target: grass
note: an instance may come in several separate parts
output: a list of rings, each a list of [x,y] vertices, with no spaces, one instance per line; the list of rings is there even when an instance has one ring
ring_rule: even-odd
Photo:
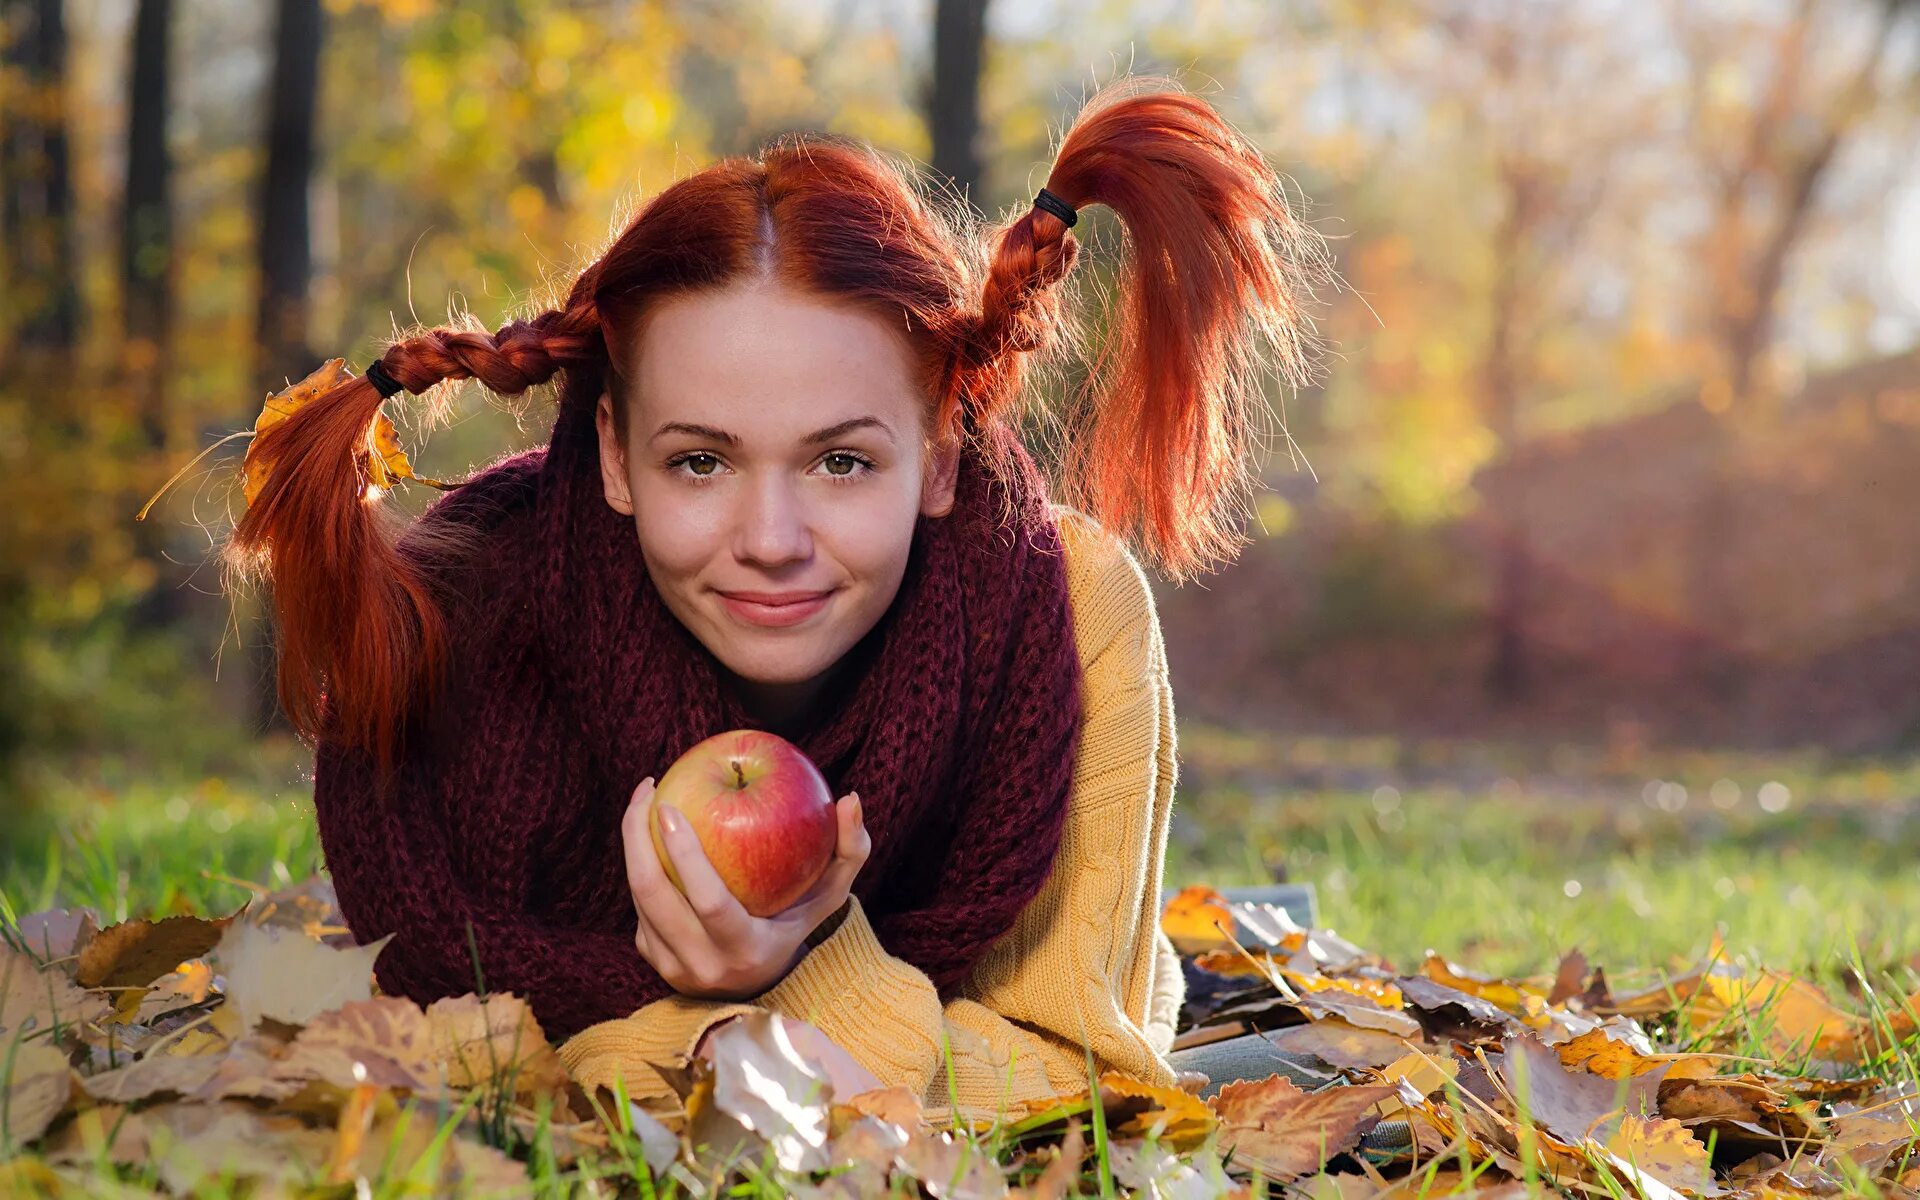
[[[1168,879],[1228,885],[1288,878],[1316,885],[1322,923],[1409,969],[1431,948],[1489,973],[1549,970],[1563,950],[1577,948],[1609,970],[1698,961],[1720,929],[1734,956],[1791,970],[1828,972],[1858,951],[1869,966],[1889,968],[1920,959],[1920,773],[1920,763],[1833,761],[1814,754],[1755,756],[1675,753],[1622,766],[1564,750],[1544,757],[1494,747],[1271,739],[1182,727],[1182,775],[1168,857]]]
[[[1232,885],[1284,877],[1317,885],[1322,923],[1410,968],[1430,947],[1486,972],[1546,970],[1569,947],[1614,970],[1698,960],[1720,928],[1732,954],[1791,970],[1829,969],[1858,953],[1870,967],[1895,967],[1920,952],[1920,762],[1834,761],[1814,753],[1762,756],[1676,752],[1622,763],[1596,752],[1362,739],[1276,739],[1183,724],[1181,777],[1166,867],[1169,881]],[[241,775],[170,780],[108,760],[40,780],[44,803],[0,831],[0,903],[18,914],[56,906],[93,905],[104,918],[231,911],[249,896],[237,880],[281,884],[309,876],[321,865],[304,761],[297,745],[268,740]]]
[[[1318,886],[1322,923],[1412,971],[1429,947],[1487,974],[1549,971],[1562,951],[1578,947],[1613,976],[1700,960],[1719,929],[1730,956],[1803,974],[1914,979],[1920,947],[1920,763],[1834,760],[1812,752],[1763,756],[1675,752],[1653,755],[1361,739],[1278,739],[1183,724],[1181,778],[1167,864],[1169,882],[1250,883],[1282,876]],[[41,805],[0,823],[0,916],[87,904],[108,920],[177,912],[228,913],[251,894],[241,881],[281,884],[307,877],[321,865],[303,756],[297,745],[267,741],[244,770],[221,778],[171,779],[109,759],[38,779]],[[560,1172],[538,1147],[525,1148],[543,1189],[560,1195],[588,1174],[645,1180],[637,1146],[620,1145],[611,1161]],[[1920,1065],[1910,1044],[1875,1072],[1920,1083]],[[1082,1189],[1108,1195],[1112,1180],[1100,1155]],[[1869,990],[1860,1000],[1884,1021],[1883,998]]]

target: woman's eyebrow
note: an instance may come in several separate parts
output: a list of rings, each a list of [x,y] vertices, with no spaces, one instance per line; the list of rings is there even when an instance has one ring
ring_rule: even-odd
[[[872,427],[886,434],[890,440],[895,440],[890,426],[876,417],[861,416],[827,427],[801,438],[803,444],[811,445],[832,441],[856,429]],[[683,433],[732,446],[740,445],[740,439],[732,434],[714,427],[696,423],[673,421],[662,424],[649,440],[655,440],[669,433]]]

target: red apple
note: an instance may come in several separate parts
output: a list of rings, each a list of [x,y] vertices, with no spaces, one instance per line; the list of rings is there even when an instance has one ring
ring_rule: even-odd
[[[657,855],[674,887],[685,891],[663,843],[659,810],[669,806],[681,812],[722,880],[750,914],[763,917],[780,913],[806,893],[821,876],[834,856],[837,840],[836,808],[829,786],[817,767],[792,743],[767,731],[740,729],[719,734],[698,743],[676,760],[656,783],[651,832]]]

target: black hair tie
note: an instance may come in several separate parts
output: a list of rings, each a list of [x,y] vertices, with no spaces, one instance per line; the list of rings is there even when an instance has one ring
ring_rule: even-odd
[[[364,377],[374,384],[382,399],[388,398],[405,389],[404,385],[392,377],[386,370],[380,360],[375,360],[367,367]]]
[[[1038,192],[1033,202],[1034,207],[1039,208],[1052,214],[1070,228],[1078,222],[1077,210],[1043,186]]]

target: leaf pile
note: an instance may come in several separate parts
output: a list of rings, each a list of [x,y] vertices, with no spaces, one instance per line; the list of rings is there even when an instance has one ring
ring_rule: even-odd
[[[773,1013],[736,1020],[714,1033],[715,1062],[659,1064],[682,1098],[677,1111],[649,1112],[603,1090],[588,1096],[569,1076],[529,1008],[510,993],[442,999],[427,1007],[374,992],[370,968],[385,941],[359,946],[338,922],[326,882],[315,879],[216,919],[182,916],[101,927],[88,911],[39,912],[8,927],[0,956],[0,1195],[190,1195],[241,1185],[249,1195],[348,1195],[378,1188],[433,1195],[520,1195],[557,1186],[593,1195],[718,1194],[733,1186],[811,1198],[920,1193],[938,1198],[1061,1197],[1105,1188],[1155,1197],[1234,1198],[1277,1187],[1326,1200],[1554,1188],[1568,1195],[1811,1196],[1864,1191],[1911,1197],[1920,1187],[1919,995],[1857,1015],[1805,980],[1713,961],[1650,989],[1619,995],[1575,953],[1548,979],[1485,979],[1434,955],[1409,976],[1326,930],[1299,929],[1274,907],[1231,904],[1210,889],[1189,889],[1167,906],[1166,929],[1190,958],[1181,1047],[1257,1032],[1288,1058],[1272,1075],[1228,1084],[1209,1100],[1109,1071],[1089,1090],[1006,1114],[990,1126],[938,1128],[903,1087],[840,1098]]]

